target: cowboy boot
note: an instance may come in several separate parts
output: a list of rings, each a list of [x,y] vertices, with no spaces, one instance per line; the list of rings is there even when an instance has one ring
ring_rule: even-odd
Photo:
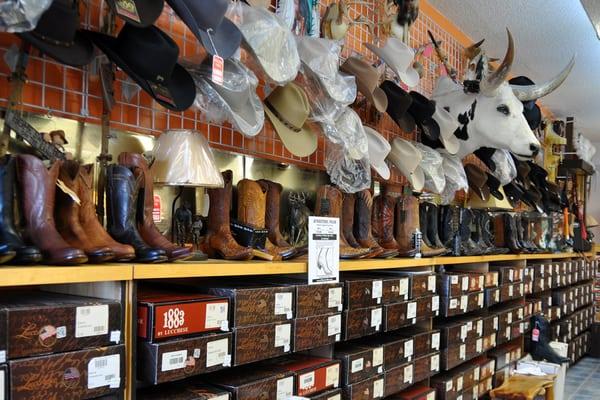
[[[503,247],[497,247],[495,243],[494,236],[491,230],[491,216],[486,212],[481,212],[481,219],[482,231],[483,239],[486,245],[493,250],[491,254],[505,254],[511,251],[507,248]]]
[[[525,240],[524,233],[524,228],[523,223],[521,218],[521,214],[517,213],[516,215],[511,218],[514,223],[515,230],[517,234],[516,237],[518,245],[520,246],[523,252],[527,253],[531,253],[531,249],[528,245]]]
[[[342,235],[348,244],[352,247],[356,248],[361,247],[357,241],[354,236],[353,229],[354,220],[355,202],[355,197],[353,193],[343,193],[342,214],[340,222],[341,225]]]
[[[434,248],[444,249],[447,251],[443,254],[448,254],[450,252],[450,248],[447,248],[441,241],[439,235],[439,227],[438,223],[439,219],[439,210],[438,206],[432,203],[428,203],[427,208],[427,235]]]
[[[496,247],[503,248],[508,248],[505,238],[505,229],[504,220],[505,222],[504,214],[495,214],[493,218],[493,231],[494,243]]]
[[[472,217],[472,226],[473,230],[471,234],[472,239],[480,250],[481,254],[493,254],[494,249],[488,245],[485,241],[483,237],[482,214],[481,210],[470,210]]]
[[[416,200],[415,196],[401,196],[401,197],[394,199],[396,204],[395,217],[395,223],[391,225],[395,227],[395,239],[398,245],[399,255],[403,257],[413,257],[417,254],[417,250],[415,246],[415,234],[419,227],[419,218],[418,211],[415,207],[415,204],[418,208],[418,199],[415,203],[412,199]]]
[[[108,247],[114,253],[114,261],[121,262],[129,261],[134,259],[136,255],[133,247],[129,245],[118,243],[111,237],[99,221],[95,208],[92,196],[93,190],[93,164],[83,165],[78,165],[78,169],[77,174],[75,179],[79,182],[77,186],[78,190],[77,194],[80,200],[79,211],[79,221],[85,232],[90,242],[90,246],[99,247]]]
[[[341,222],[343,199],[343,193],[338,189],[329,185],[322,185],[317,191],[315,213],[315,215],[327,217],[338,217]],[[339,240],[339,254],[341,259],[350,259],[363,257],[370,252],[369,248],[353,248],[346,242],[340,225]]]
[[[415,239],[415,233],[421,226],[420,216],[421,212],[418,197],[411,195],[413,194],[403,195],[399,201],[402,205],[405,215],[405,220],[404,227],[400,228],[405,238],[404,243],[408,238],[408,242],[414,243]],[[442,255],[447,253],[447,248],[435,248],[430,246],[423,238],[425,236],[421,231],[421,241],[420,239],[421,255],[424,257],[433,257]],[[396,237],[399,244],[401,245],[402,241],[398,240],[398,233]],[[424,226],[426,229],[426,222]],[[425,214],[424,218],[427,219]]]
[[[545,360],[549,362],[561,365],[563,363],[570,362],[570,359],[558,355],[554,349],[550,345],[551,340],[550,335],[551,327],[548,321],[542,315],[534,315],[531,319],[531,326],[533,327],[533,331],[537,331],[537,341],[534,340],[533,333],[529,345],[529,352],[534,360],[543,361]]]
[[[461,255],[460,244],[460,234],[459,230],[460,220],[460,208],[458,207],[448,205],[440,207],[440,215],[439,219],[440,223],[439,233],[441,243],[443,243],[445,248],[451,249],[452,255],[459,256]]]
[[[374,197],[371,216],[372,226],[372,233],[374,238],[381,247],[387,251],[396,251],[400,256],[402,254],[394,235],[395,199],[388,195],[381,194]]]
[[[399,254],[397,247],[390,249],[385,249],[379,245],[372,235],[371,221],[373,204],[373,199],[370,190],[366,189],[359,192],[355,195],[356,200],[355,204],[354,235],[360,247],[371,249],[371,253],[373,257],[382,258],[389,258],[397,256]]]
[[[163,249],[166,253],[169,261],[184,260],[191,257],[192,253],[190,249],[185,247],[180,247],[166,239],[160,232],[154,223],[153,218],[153,207],[154,203],[153,196],[153,178],[150,172],[146,161],[142,155],[138,153],[130,153],[124,152],[119,154],[118,159],[118,163],[123,166],[127,167],[133,172],[136,177],[141,177],[141,183],[140,194],[142,200],[143,213],[137,213],[138,218],[137,223],[139,232],[143,240],[151,247]]]
[[[293,247],[284,238],[280,230],[280,209],[282,189],[282,185],[272,181],[262,179],[258,181],[262,185],[266,185],[268,189],[267,192],[266,204],[265,225],[269,232],[268,235],[270,242],[279,247]]]
[[[429,204],[425,202],[419,204],[419,214],[420,230],[422,234],[423,241],[425,245],[431,248],[435,248],[435,246],[429,238],[429,233],[428,224],[429,220],[428,215],[428,208]]]
[[[516,225],[515,220],[509,213],[503,213],[502,216],[504,220],[504,238],[506,242],[506,246],[510,249],[511,252],[519,254],[523,252],[523,249],[520,245],[518,241],[518,230]]]
[[[237,183],[238,195],[238,210],[237,215],[240,222],[258,229],[265,229],[266,201],[268,185],[260,182],[247,179],[243,179]],[[266,237],[265,244],[265,251],[269,254],[275,257],[275,260],[287,259],[295,254],[295,250],[291,246],[281,247],[275,245]]]
[[[22,197],[22,209],[25,222],[25,237],[38,248],[40,249],[45,263],[59,265],[74,265],[84,263],[88,260],[84,252],[69,245],[60,235],[56,229],[54,218],[55,188],[60,165],[55,162],[48,171],[41,160],[31,155],[19,155],[16,159],[17,175]]]
[[[14,209],[15,195],[14,191],[16,182],[15,167],[15,157],[7,155],[0,159],[0,222],[0,255],[0,263],[10,261],[16,264],[33,264],[42,261],[42,255],[36,247],[26,245],[16,228],[14,216]],[[16,252],[14,258],[11,257],[11,252]]]
[[[222,173],[224,181],[224,187],[208,189],[209,201],[210,205],[207,226],[207,233],[202,244],[203,251],[207,253],[209,257],[214,258],[218,256],[228,260],[250,260],[253,256],[252,248],[242,246],[237,243],[233,237],[230,230],[230,212],[232,197],[232,171],[228,170]]]
[[[91,263],[99,263],[108,261],[114,259],[114,254],[111,249],[105,246],[94,246],[81,224],[79,217],[80,207],[73,199],[70,195],[59,189],[56,194],[56,204],[54,212],[57,230],[66,242],[72,246],[83,250]],[[78,163],[74,161],[55,161],[60,165],[59,178],[65,185],[69,189],[76,195],[79,191],[79,182],[76,178],[79,167]]]
[[[472,215],[470,210],[465,208],[461,208],[460,213],[460,223],[459,227],[461,242],[461,255],[468,256],[480,254],[481,250],[472,239],[471,233]]]
[[[130,245],[135,249],[136,257],[136,261],[144,263],[150,263],[163,262],[167,260],[166,253],[163,249],[150,247],[142,238],[137,228],[136,219],[136,210],[140,178],[136,179],[131,171],[126,167],[118,165],[110,165],[107,169],[106,200],[107,206],[107,230],[112,237],[119,242]]]

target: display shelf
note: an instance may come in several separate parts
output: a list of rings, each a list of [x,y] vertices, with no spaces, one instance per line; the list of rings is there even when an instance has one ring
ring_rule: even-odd
[[[45,265],[25,266],[1,266],[0,283],[0,287],[55,284],[81,283],[86,282],[121,281],[133,280],[133,264],[100,264],[98,265],[62,266],[49,266]]]

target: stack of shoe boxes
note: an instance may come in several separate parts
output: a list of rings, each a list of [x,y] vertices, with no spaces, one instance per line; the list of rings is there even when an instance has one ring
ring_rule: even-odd
[[[16,400],[29,400],[53,398],[64,398],[65,387],[69,388],[69,398],[90,399],[122,391],[125,383],[125,364],[122,331],[122,307],[118,301],[45,292],[21,291],[13,293],[4,293],[0,298],[0,358],[9,364],[0,366],[0,375],[4,380],[3,390],[7,392],[0,395]]]

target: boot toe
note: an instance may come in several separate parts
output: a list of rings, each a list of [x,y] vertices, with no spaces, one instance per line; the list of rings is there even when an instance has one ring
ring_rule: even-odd
[[[169,261],[184,260],[185,260],[193,256],[192,252],[189,248],[183,247],[177,247],[173,249],[168,251],[167,252],[167,253]]]
[[[66,247],[68,248],[63,248],[46,252],[44,255],[44,262],[54,265],[76,265],[86,263],[88,259],[84,252],[78,248]]]
[[[31,246],[25,246],[17,248],[17,255],[13,261],[18,264],[32,264],[39,263],[43,259],[42,255],[40,251],[37,247]]]
[[[99,263],[108,261],[113,259],[115,255],[111,249],[107,247],[94,247],[96,248],[86,249],[85,252],[91,263]]]
[[[150,248],[137,248],[136,251],[136,261],[144,263],[150,263],[163,262],[167,260],[166,254],[164,250],[160,249]]]

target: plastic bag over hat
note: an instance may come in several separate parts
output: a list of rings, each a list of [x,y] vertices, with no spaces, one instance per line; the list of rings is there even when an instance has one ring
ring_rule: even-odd
[[[425,183],[424,188],[431,192],[438,194],[442,193],[446,184],[445,174],[443,168],[443,159],[439,152],[431,148],[420,143],[413,143],[422,153],[423,157],[420,165],[425,174]]]
[[[52,3],[52,0],[3,0],[0,5],[0,32],[9,32],[13,33],[31,31],[36,27],[41,16],[49,7]]]
[[[508,150],[502,149],[496,149],[491,157],[491,159],[494,163],[496,167],[495,170],[491,172],[500,182],[502,186],[506,185],[514,180],[517,176],[517,169],[515,164],[513,158]]]
[[[153,150],[154,160],[151,166],[151,171],[154,177],[154,181],[160,184],[183,186],[223,187],[224,183],[222,175],[217,166],[212,152],[206,139],[200,132],[191,130],[169,130],[160,135]]]
[[[350,193],[355,193],[362,190],[370,188],[371,184],[371,169],[368,156],[360,159],[354,159],[349,157],[343,146],[326,141],[326,149],[325,168],[330,177],[331,182],[340,188],[343,192]]]
[[[439,152],[443,159],[443,163],[442,165],[446,182],[444,189],[441,194],[441,203],[445,205],[452,203],[454,199],[456,192],[462,190],[468,190],[468,180],[461,160],[458,156],[450,154],[446,151],[443,150]]]

